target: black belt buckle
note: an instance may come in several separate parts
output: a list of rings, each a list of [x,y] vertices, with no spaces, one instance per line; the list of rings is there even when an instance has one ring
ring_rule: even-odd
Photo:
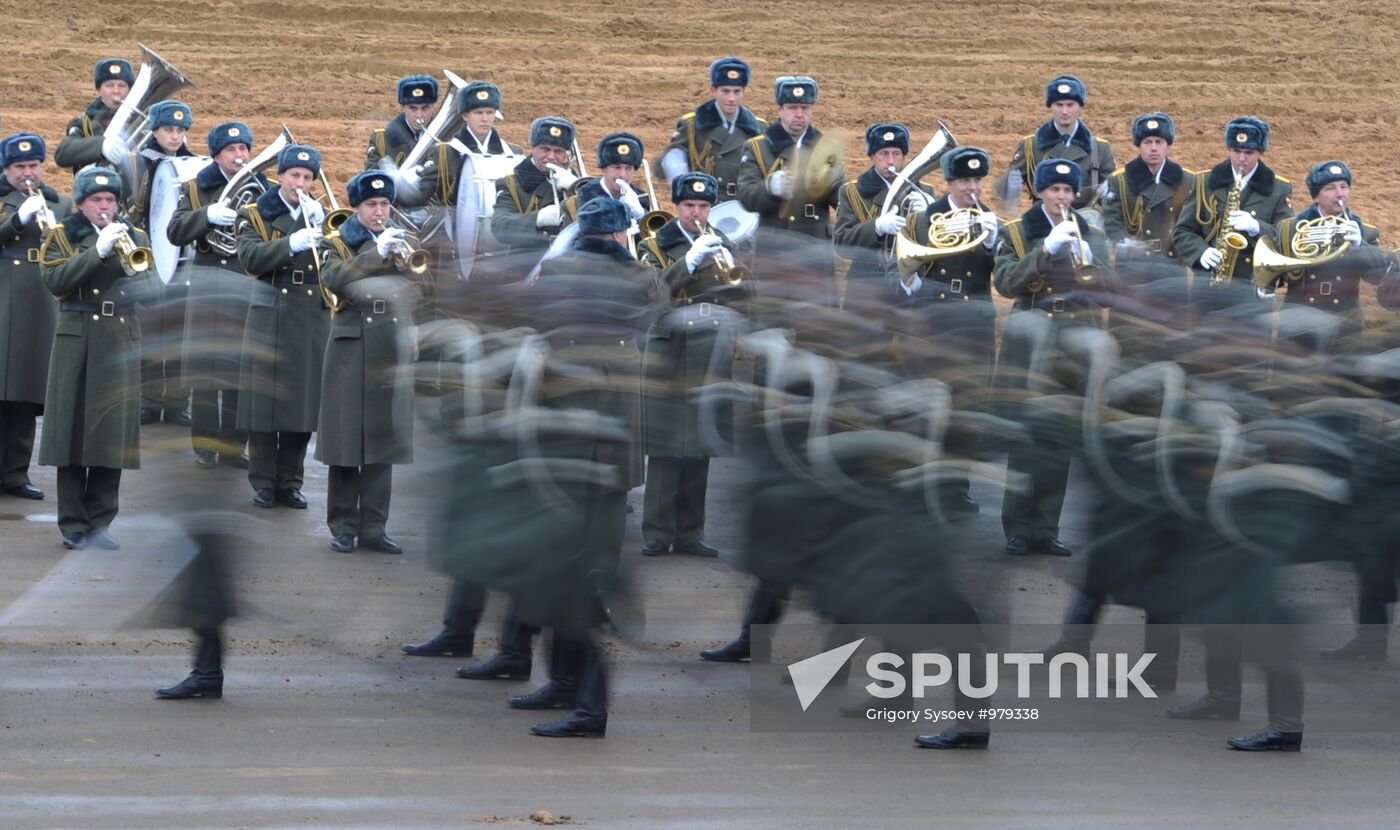
[[[1063,298],[1054,298],[1052,301],[1051,308],[1052,312],[1057,313],[1065,311],[1065,303]]]
[[[814,220],[818,218],[817,210],[815,205],[809,203],[804,205],[803,214],[805,218]]]
[[[1329,296],[1333,293],[1332,288],[1333,284],[1331,280],[1321,282],[1320,285],[1319,292],[1321,296]]]
[[[114,301],[102,301],[100,308],[100,316],[111,317],[115,316],[115,305]]]
[[[387,310],[387,302],[383,299],[375,299],[372,304],[372,313],[377,314],[384,314]]]
[[[961,278],[955,278],[951,280],[949,287],[950,293],[961,294],[963,289],[963,282]]]
[[[40,263],[39,252],[39,248],[29,248],[26,253],[27,257],[27,262],[32,263]]]
[[[303,285],[305,281],[305,271],[299,270],[293,270],[291,276],[291,281],[293,285]]]

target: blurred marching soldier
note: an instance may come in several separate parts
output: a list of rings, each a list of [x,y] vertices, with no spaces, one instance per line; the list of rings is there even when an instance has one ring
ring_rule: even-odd
[[[364,170],[379,169],[381,160],[389,158],[396,166],[419,140],[425,127],[432,118],[439,95],[437,82],[434,78],[424,75],[409,75],[399,80],[395,89],[400,112],[383,127],[375,130],[370,137]]]
[[[127,244],[149,249],[146,233],[119,220],[122,185],[119,173],[103,167],[89,167],[75,176],[73,197],[78,210],[48,231],[40,249],[41,277],[47,290],[59,300],[59,316],[53,339],[45,401],[45,422],[40,444],[40,464],[58,467],[58,522],[65,547],[117,549],[120,543],[107,531],[118,510],[118,492],[122,469],[138,469],[140,447],[138,418],[140,325],[134,305],[153,301],[159,295],[160,281],[149,265],[140,271],[122,248]]]
[[[647,194],[639,191],[632,182],[644,156],[644,146],[640,138],[631,133],[618,131],[607,134],[598,142],[596,158],[600,173],[599,177],[581,180],[575,194],[564,201],[564,214],[568,222],[575,222],[580,206],[595,198],[606,197],[621,201],[627,208],[633,222],[638,223],[653,207]]]
[[[729,403],[715,403],[709,412],[697,397],[713,384],[731,382],[739,314],[724,307],[726,291],[744,291],[719,269],[726,263],[733,274],[732,252],[727,251],[725,237],[708,226],[709,211],[719,198],[719,180],[703,172],[690,172],[671,179],[671,197],[678,215],[641,244],[642,262],[660,270],[660,281],[679,302],[677,307],[660,318],[648,333],[643,369],[643,420],[647,463],[642,554],[652,556],[673,552],[712,557],[719,551],[703,540],[709,458],[723,451],[716,443],[732,443],[732,411]],[[718,441],[707,440],[707,419],[711,419]]]
[[[45,494],[29,481],[29,468],[32,457],[36,418],[42,413],[52,340],[58,315],[57,304],[40,279],[40,248],[47,230],[72,211],[72,202],[44,184],[45,141],[36,134],[17,132],[0,140],[0,161],[5,171],[0,183],[0,319],[6,322],[0,330],[0,492],[26,499],[43,499]]]
[[[512,253],[541,253],[565,222],[561,204],[580,178],[569,169],[571,149],[575,142],[575,125],[561,117],[545,116],[532,121],[530,133],[530,157],[519,164],[512,173],[497,182],[498,194],[491,220],[492,233],[498,241],[510,247]]]
[[[161,420],[181,426],[190,426],[189,389],[182,385],[180,359],[166,357],[182,337],[188,288],[172,278],[163,288],[161,304],[143,314],[143,349],[142,366],[142,402],[140,416],[143,426]],[[156,167],[166,158],[193,156],[186,143],[186,136],[193,123],[192,112],[186,104],[171,99],[151,104],[147,113],[152,136],[143,147],[131,155],[134,163],[128,167],[136,174],[127,203],[127,214],[147,228],[151,227],[152,190],[155,182]],[[109,159],[121,169],[129,169],[117,159]],[[127,155],[123,147],[122,158]]]
[[[709,70],[712,98],[681,117],[668,144],[662,151],[658,164],[667,179],[672,180],[687,172],[700,171],[714,176],[719,182],[719,202],[737,198],[737,185],[745,144],[751,138],[757,136],[769,125],[741,103],[750,78],[750,66],[738,57],[723,57],[711,63]]]
[[[208,468],[222,464],[246,469],[246,433],[237,428],[239,374],[242,362],[234,343],[242,344],[247,309],[249,282],[234,253],[211,246],[212,233],[219,232],[231,237],[238,210],[218,200],[231,177],[249,160],[253,143],[252,130],[243,122],[229,121],[215,125],[206,136],[211,160],[194,178],[182,184],[180,200],[165,232],[171,244],[193,247],[193,259],[181,267],[190,286],[185,319],[185,338],[181,369],[184,380],[193,390],[191,437],[198,467]],[[254,179],[264,192],[271,187],[265,176],[258,172]]]
[[[1073,205],[1074,209],[1087,209],[1101,196],[1100,189],[1116,168],[1110,142],[1097,138],[1080,117],[1087,100],[1087,89],[1083,81],[1072,75],[1059,75],[1046,85],[1045,104],[1052,116],[1033,133],[1021,139],[1007,169],[1000,181],[999,192],[1014,206],[1023,186],[1034,179],[1034,172],[1045,159],[1061,159],[1073,162],[1087,174],[1075,194]]]
[[[1132,126],[1132,137],[1140,155],[1110,175],[1103,202],[1104,229],[1111,245],[1133,239],[1143,243],[1145,254],[1175,257],[1172,230],[1189,195],[1192,180],[1181,166],[1167,158],[1176,135],[1173,119],[1165,113],[1154,112],[1135,117]]]
[[[319,415],[322,367],[330,315],[321,291],[317,248],[322,238],[323,208],[309,193],[321,169],[321,152],[307,145],[290,144],[278,155],[278,185],[244,208],[237,223],[238,262],[255,279],[247,317],[243,349],[244,366],[239,385],[238,429],[249,431],[249,481],[254,491],[253,504],[267,509],[277,504],[303,510],[308,504],[301,492],[305,452]]]
[[[410,255],[404,229],[388,225],[396,190],[392,176],[378,170],[359,173],[347,185],[349,203],[356,214],[341,224],[326,253],[322,280],[346,305],[332,313],[330,337],[325,344],[316,458],[329,466],[327,521],[332,534],[332,549],[346,554],[358,547],[390,554],[402,553],[402,547],[386,533],[393,465],[412,462],[413,389],[407,369],[413,348],[413,307],[418,294],[407,270]]]
[[[1004,392],[1023,387],[1030,392],[1042,391],[1047,383],[1074,379],[1075,373],[1055,365],[1061,358],[1038,360],[1036,351],[1056,349],[1055,338],[1062,329],[1077,325],[1096,325],[1102,309],[1094,289],[1106,257],[1103,235],[1070,207],[1082,184],[1082,171],[1072,160],[1045,159],[1035,168],[1036,203],[1018,219],[1007,224],[998,247],[993,280],[998,291],[1015,302],[1008,322],[998,372],[1006,376],[999,385]],[[1029,481],[1025,493],[1008,487],[1003,504],[1002,522],[1007,541],[1006,554],[1024,555],[1034,550],[1056,556],[1069,556],[1073,551],[1059,540],[1059,520],[1066,489],[1071,453],[1068,442],[1074,426],[1041,406],[1014,419],[1024,424],[1031,436],[1025,446],[1014,446],[1008,454],[1008,473],[1023,473]],[[1034,328],[1049,319],[1049,342],[1040,341]]]
[[[851,261],[847,276],[848,280],[862,280],[892,296],[894,281],[893,259],[885,256],[885,247],[905,225],[907,215],[924,210],[930,200],[919,189],[912,190],[908,204],[895,206],[887,213],[881,212],[890,186],[905,165],[909,146],[908,128],[902,124],[872,124],[865,131],[866,153],[872,165],[857,177],[846,181],[839,191],[834,238],[838,253]]]
[[[76,173],[81,168],[101,161],[105,158],[103,133],[136,79],[131,63],[121,58],[104,58],[95,64],[93,78],[98,96],[84,111],[69,122],[64,138],[55,151],[55,163]],[[124,153],[125,146],[119,148]]]
[[[1291,214],[1291,183],[1264,164],[1261,157],[1267,152],[1270,128],[1266,122],[1251,116],[1240,116],[1227,123],[1223,134],[1229,157],[1208,171],[1195,174],[1187,204],[1173,228],[1173,239],[1179,260],[1197,270],[1192,294],[1209,302],[1229,303],[1229,296],[1253,296],[1253,246],[1262,235],[1276,240],[1278,224]],[[1225,290],[1221,297],[1212,298],[1209,292]]]
[[[739,199],[746,209],[760,214],[755,251],[765,261],[755,269],[767,279],[781,281],[783,274],[826,281],[826,285],[813,285],[811,290],[828,294],[820,300],[835,305],[835,265],[832,247],[831,210],[837,206],[839,190],[844,181],[842,150],[812,125],[812,112],[820,91],[814,78],[804,76],[779,76],[774,86],[779,121],[747,142],[740,169]]]

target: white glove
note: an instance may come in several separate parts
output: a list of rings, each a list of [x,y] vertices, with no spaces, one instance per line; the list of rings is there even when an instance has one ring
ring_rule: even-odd
[[[319,227],[308,228],[304,227],[289,235],[289,244],[291,252],[295,254],[309,250],[320,243],[322,237],[322,233]]]
[[[536,227],[542,229],[559,227],[562,223],[560,208],[557,204],[551,204],[540,209],[537,214],[536,221]]]
[[[1230,212],[1228,219],[1231,226],[1236,230],[1247,235],[1258,235],[1260,228],[1258,221],[1251,215],[1247,212],[1240,210]]]
[[[418,192],[421,175],[420,170],[416,167],[402,167],[397,170],[394,177],[396,181],[396,185],[398,189],[409,192],[414,193]]]
[[[769,175],[767,181],[767,189],[771,195],[784,199],[792,197],[793,185],[791,177],[785,170],[778,170]]]
[[[121,139],[114,136],[105,136],[102,145],[102,155],[108,162],[114,165],[121,165],[127,160],[129,153],[126,145]]]
[[[404,240],[405,230],[401,228],[386,228],[376,239],[376,248],[380,258],[387,261],[391,256],[396,248],[402,244]]]
[[[983,244],[989,248],[994,248],[999,232],[999,224],[996,215],[990,211],[983,211],[979,216],[977,221],[980,227],[989,234]]]
[[[22,225],[27,225],[42,211],[46,209],[47,205],[42,195],[33,195],[25,199],[21,204],[18,211],[19,218]]]
[[[237,217],[237,211],[230,207],[219,202],[209,205],[206,209],[206,220],[212,225],[226,227],[233,225]]]
[[[1362,231],[1359,223],[1354,220],[1349,220],[1343,226],[1343,238],[1349,242],[1352,247],[1360,247],[1363,243]]]
[[[550,178],[558,189],[566,191],[574,186],[579,181],[579,176],[566,168],[552,164],[547,165],[550,171]]]
[[[1067,244],[1073,244],[1078,230],[1077,224],[1072,217],[1069,221],[1062,221],[1053,228],[1043,241],[1043,245],[1047,254],[1054,255]]]
[[[628,209],[631,216],[634,220],[642,218],[646,212],[641,203],[637,191],[625,182],[619,182],[621,190],[621,196],[620,200]]]
[[[878,234],[884,236],[891,236],[897,234],[905,225],[906,219],[896,211],[892,210],[879,216],[875,220],[875,227]]]
[[[99,231],[95,247],[100,257],[105,259],[113,252],[117,239],[129,230],[125,223],[112,222]]]
[[[324,209],[320,202],[313,199],[310,195],[305,195],[301,201],[301,206],[304,214],[312,225],[318,228],[322,225],[324,219],[325,213]]]
[[[707,234],[696,239],[692,244],[685,257],[686,269],[693,274],[699,266],[710,256],[716,255],[718,251],[723,249],[721,240],[716,236]]]
[[[1008,172],[1006,183],[1007,195],[1013,199],[1017,198],[1024,185],[1024,177],[1022,173],[1019,169],[1014,169]]]
[[[904,203],[909,214],[919,213],[926,211],[930,203],[929,199],[925,194],[918,190],[911,190],[904,200]]]
[[[1204,270],[1213,270],[1220,265],[1222,258],[1220,251],[1214,247],[1208,247],[1202,254],[1199,259],[1199,263]]]
[[[1109,182],[1105,180],[1106,181],[1101,182],[1096,190],[1096,195],[1100,201],[1108,201],[1109,186]]]

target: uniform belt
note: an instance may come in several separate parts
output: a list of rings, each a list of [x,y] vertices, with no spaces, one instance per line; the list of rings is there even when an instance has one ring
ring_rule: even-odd
[[[318,276],[315,272],[301,269],[296,269],[289,272],[280,272],[274,276],[273,285],[316,285],[319,283]]]
[[[23,262],[35,263],[39,263],[39,253],[40,249],[38,247],[26,248],[20,248],[12,247],[0,250],[0,259],[11,259]]]
[[[116,303],[112,301],[95,302],[72,300],[62,300],[59,304],[59,311],[75,311],[85,313],[97,314],[101,316],[111,317],[120,315],[125,316],[133,314],[135,309],[135,303]]]
[[[390,313],[389,301],[385,299],[374,299],[364,303],[357,301],[351,306],[363,314],[384,315]]]

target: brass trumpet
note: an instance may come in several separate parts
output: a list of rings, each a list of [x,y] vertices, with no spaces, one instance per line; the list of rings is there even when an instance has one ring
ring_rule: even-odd
[[[432,256],[430,252],[418,246],[416,237],[406,231],[406,236],[395,248],[392,255],[392,261],[396,269],[416,275],[422,275],[428,272],[432,264]]]
[[[35,220],[38,228],[41,233],[45,233],[56,224],[56,220],[52,211],[46,206],[36,215]],[[42,197],[41,191],[35,186],[32,179],[27,178],[23,180],[24,190],[29,197],[38,196]]]
[[[149,248],[138,246],[132,238],[129,232],[123,232],[116,240],[114,249],[118,256],[123,270],[127,276],[136,276],[144,273],[151,268],[153,261],[153,254]],[[109,222],[113,221],[111,215],[103,213],[101,217]]]
[[[707,266],[706,271],[714,277],[711,281],[715,287],[724,288],[735,288],[739,287],[752,278],[752,271],[745,265],[735,261],[726,248],[708,258],[710,259],[702,265]],[[706,224],[699,231],[697,236],[702,236],[708,234],[718,235],[715,230]],[[697,268],[697,276],[701,269]]]
[[[1092,257],[1091,250],[1087,242],[1083,238],[1076,219],[1071,216],[1067,208],[1062,207],[1061,213],[1063,221],[1073,222],[1074,237],[1070,251],[1070,259],[1075,271],[1075,279],[1080,282],[1091,282],[1095,279],[1095,275],[1089,268]]]

